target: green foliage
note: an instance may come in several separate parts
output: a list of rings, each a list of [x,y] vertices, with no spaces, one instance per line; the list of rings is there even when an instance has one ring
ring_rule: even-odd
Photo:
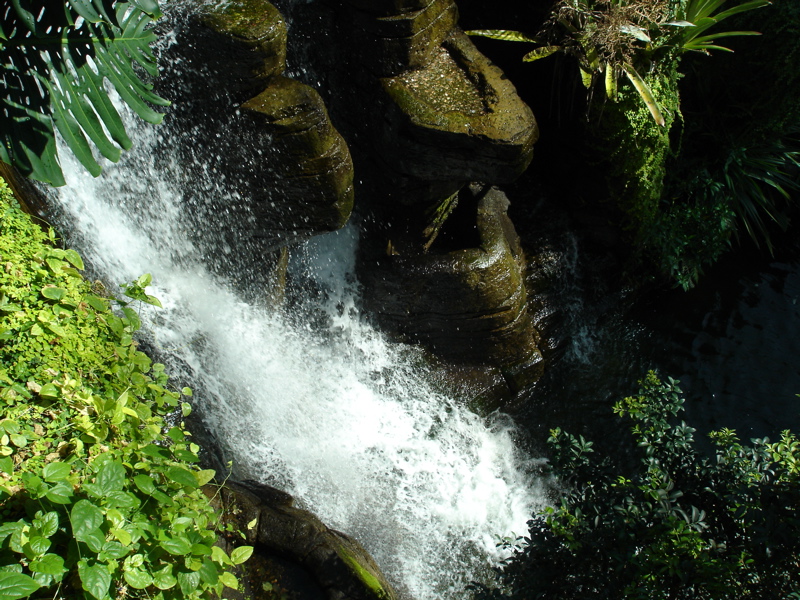
[[[663,62],[644,77],[661,108],[663,127],[656,124],[651,117],[649,109],[630,94],[620,94],[620,101],[596,108],[598,116],[591,128],[596,152],[602,159],[602,166],[611,196],[629,218],[638,238],[642,229],[650,225],[657,217],[663,190],[668,160],[675,152],[670,134],[673,125],[680,117],[677,60]],[[625,91],[631,84],[623,83],[620,90]]]
[[[112,0],[67,0],[45,4],[22,0],[17,0],[5,6],[0,17],[0,67],[4,82],[4,93],[0,101],[0,160],[17,167],[24,175],[56,186],[65,184],[59,163],[53,129],[58,131],[84,167],[95,176],[102,170],[92,151],[93,146],[106,158],[116,162],[120,156],[120,148],[129,149],[131,144],[118,113],[109,98],[104,82],[110,83],[125,103],[142,118],[151,123],[159,123],[162,117],[147,104],[166,106],[168,102],[154,94],[134,68],[140,68],[152,77],[159,72],[149,46],[156,38],[149,27],[153,18],[160,16],[157,0],[134,0],[127,2]]]
[[[751,0],[718,12],[727,0],[560,0],[554,4],[549,21],[535,37],[514,30],[471,30],[467,34],[509,41],[542,44],[522,57],[527,63],[560,52],[576,57],[584,84],[590,89],[594,82],[603,79],[607,98],[615,100],[619,91],[618,80],[623,74],[646,106],[656,124],[669,128],[660,106],[647,80],[636,70],[673,62],[680,53],[691,51],[707,53],[711,50],[731,50],[716,43],[719,38],[758,34],[752,31],[730,31],[701,35],[721,21],[737,14],[768,5],[769,0]]]
[[[688,184],[702,193],[686,199],[669,202],[661,201],[661,207],[652,221],[642,227],[641,237],[644,250],[661,272],[686,291],[694,286],[705,268],[713,264],[730,246],[732,236],[735,232],[735,213],[723,186],[704,172]]]
[[[694,429],[675,419],[683,409],[683,399],[675,380],[661,381],[651,372],[641,383],[639,393],[616,404],[615,413],[633,420],[633,437],[642,453],[639,470],[622,476],[607,462],[593,461],[591,444],[557,429],[551,432],[552,470],[568,488],[559,504],[533,516],[528,536],[508,545],[513,554],[498,572],[498,588],[477,587],[478,598],[614,600],[663,598],[692,600],[741,598],[766,599],[795,597],[800,591],[800,573],[796,567],[800,558],[800,439],[787,430],[775,444],[766,439],[755,439],[743,446],[733,431],[727,429],[710,434],[716,451],[713,460],[700,455],[694,446]]]
[[[14,205],[4,183],[0,187],[0,369],[0,585],[0,600],[30,597],[143,598],[177,599],[202,598],[239,584],[229,568],[246,560],[253,549],[241,546],[228,555],[216,545],[216,516],[200,488],[215,476],[212,470],[198,470],[198,446],[191,442],[180,418],[191,411],[179,392],[170,390],[164,368],[136,349],[134,338],[140,319],[129,303],[102,295],[81,277],[82,262],[77,252],[54,247],[54,234],[46,234]],[[144,290],[150,280],[146,275],[125,287],[133,300],[157,304]]]

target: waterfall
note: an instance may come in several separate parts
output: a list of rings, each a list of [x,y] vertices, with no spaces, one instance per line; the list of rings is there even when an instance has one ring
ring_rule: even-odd
[[[234,291],[236,274],[219,275],[207,266],[209,249],[190,230],[188,213],[213,194],[216,203],[232,194],[200,160],[187,165],[162,149],[186,142],[166,123],[159,127],[139,125],[123,110],[135,146],[117,165],[107,164],[101,177],[93,180],[61,149],[68,185],[54,193],[54,220],[69,246],[79,250],[91,266],[89,276],[112,286],[150,272],[154,283],[148,291],[160,298],[164,309],[140,306],[147,342],[196,385],[195,410],[218,439],[235,478],[252,478],[285,489],[332,527],[354,536],[369,550],[401,594],[419,600],[463,597],[466,584],[485,575],[489,565],[501,558],[495,546],[497,537],[524,532],[530,513],[544,504],[542,483],[536,476],[538,463],[515,448],[515,427],[501,413],[482,418],[465,409],[465,399],[450,396],[416,348],[388,342],[359,312],[359,287],[354,271],[357,230],[352,225],[294,248],[291,269],[295,302],[283,312],[248,303]],[[204,197],[187,198],[188,186]]]

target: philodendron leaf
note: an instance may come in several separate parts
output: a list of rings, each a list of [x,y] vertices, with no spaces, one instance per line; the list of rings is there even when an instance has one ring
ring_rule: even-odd
[[[104,82],[109,81],[127,104],[145,120],[158,123],[162,116],[147,105],[165,106],[169,103],[152,92],[151,86],[143,81],[140,66],[148,77],[158,73],[149,45],[156,39],[149,25],[161,14],[156,0],[137,0],[133,3],[118,2],[112,11],[110,1],[66,0],[66,2],[42,3],[32,13],[19,1],[12,2],[4,13],[3,30],[9,37],[0,47],[0,58],[4,74],[4,92],[0,99],[0,159],[17,167],[24,175],[55,185],[64,185],[64,179],[58,160],[54,129],[58,129],[71,151],[90,172],[97,174],[102,168],[93,155],[94,148],[111,161],[119,160],[120,148],[129,148],[130,142],[117,112],[111,103]]]

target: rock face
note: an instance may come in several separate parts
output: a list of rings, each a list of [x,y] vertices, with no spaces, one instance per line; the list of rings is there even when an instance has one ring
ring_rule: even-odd
[[[266,0],[235,0],[210,5],[178,32],[180,42],[173,51],[194,68],[180,70],[202,74],[171,82],[162,93],[180,101],[176,119],[183,119],[192,137],[186,145],[208,144],[208,157],[199,167],[220,174],[230,192],[224,198],[208,197],[194,211],[197,235],[222,240],[215,256],[258,280],[262,288],[281,286],[287,245],[342,226],[350,216],[357,187],[362,234],[360,266],[368,292],[365,301],[386,329],[422,342],[446,359],[515,370],[536,360],[536,335],[526,311],[526,293],[519,266],[523,260],[497,191],[481,195],[469,185],[479,181],[481,189],[515,180],[530,163],[538,131],[535,119],[501,71],[480,54],[457,25],[458,11],[454,0],[324,0],[310,4],[287,1],[281,8],[293,24],[290,37],[282,14]],[[291,58],[293,38],[316,50],[302,52],[304,83],[285,75],[288,41]],[[358,181],[354,183],[352,151],[358,167]],[[228,117],[202,120],[208,114]]]
[[[530,163],[538,131],[534,116],[499,69],[481,54],[457,25],[457,8],[453,0],[332,0],[290,7],[294,31],[302,38],[317,41],[320,31],[328,31],[325,53],[317,53],[311,70],[322,83],[321,93],[352,151],[358,174],[356,211],[362,214],[360,263],[366,305],[385,329],[421,342],[446,359],[476,365],[491,365],[511,374],[537,362],[536,334],[526,310],[526,292],[519,268],[523,260],[512,226],[495,191],[483,196],[468,187],[478,181],[481,189],[515,180]]]
[[[186,65],[162,83],[161,93],[175,102],[174,119],[182,122],[180,129],[187,132],[183,159],[217,175],[229,192],[222,197],[192,188],[187,197],[204,199],[191,207],[196,235],[218,246],[212,250],[220,271],[245,273],[241,290],[263,289],[258,297],[282,297],[282,292],[273,288],[286,278],[279,269],[286,266],[286,247],[316,234],[341,228],[347,221],[353,208],[353,165],[347,145],[331,123],[322,100],[313,88],[282,75],[286,67],[287,26],[279,11],[266,0],[233,0],[204,8],[202,12],[182,19],[176,27],[179,43],[167,49],[170,59]],[[182,153],[183,149],[168,148],[166,154]]]
[[[405,251],[391,243],[375,268],[369,270],[365,285],[379,312],[392,327],[430,346],[441,356],[477,362],[487,361],[500,366],[512,366],[524,361],[539,361],[535,335],[527,317],[526,296],[523,281],[523,259],[515,229],[506,214],[508,202],[504,194],[495,188],[473,186],[462,191],[457,199],[459,206],[434,241],[428,253]]]
[[[275,579],[274,584],[290,596],[306,600],[317,598],[328,600],[395,600],[396,594],[366,550],[353,538],[329,528],[311,513],[293,506],[293,499],[290,495],[265,485],[249,482],[243,484],[229,483],[220,490],[219,502],[227,515],[234,520],[234,526],[246,535],[246,544],[254,546],[254,556],[248,561],[244,576],[249,588],[244,591],[252,598],[263,597],[262,586],[264,580]],[[289,573],[286,577],[276,576],[276,572]],[[208,495],[216,495],[215,487]]]

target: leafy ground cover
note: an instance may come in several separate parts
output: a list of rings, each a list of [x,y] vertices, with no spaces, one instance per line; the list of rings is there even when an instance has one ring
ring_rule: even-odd
[[[215,544],[217,518],[201,488],[213,479],[214,471],[197,467],[199,446],[191,442],[180,418],[189,414],[191,389],[171,390],[163,367],[138,350],[133,336],[141,324],[135,306],[141,302],[158,305],[158,301],[145,293],[149,275],[125,286],[125,301],[109,297],[82,277],[83,261],[75,251],[58,248],[53,230],[46,233],[17,207],[6,185],[0,180],[0,509],[0,600],[65,597],[182,599],[205,597],[239,585],[230,568],[247,560],[253,548],[241,545],[228,555]]]

